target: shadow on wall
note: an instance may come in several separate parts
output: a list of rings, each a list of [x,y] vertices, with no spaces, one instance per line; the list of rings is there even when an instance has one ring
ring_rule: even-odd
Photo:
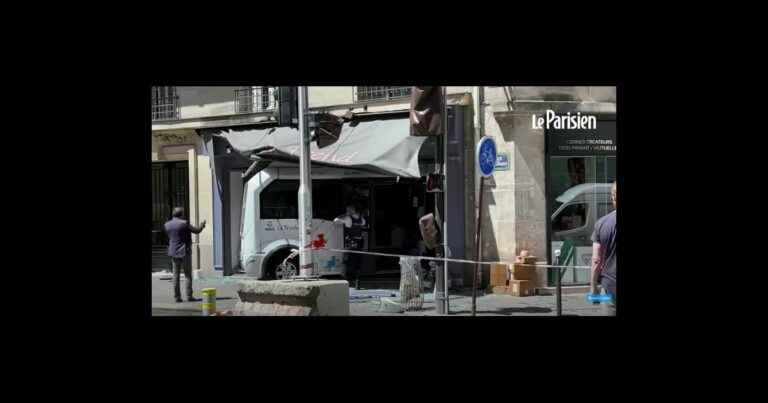
[[[492,176],[485,179],[485,192],[483,196],[483,204],[481,208],[483,221],[482,223],[483,233],[483,240],[482,238],[483,247],[482,252],[484,261],[493,260],[495,261],[499,259],[498,247],[495,235],[495,231],[492,231],[493,228],[489,212],[490,206],[496,206],[496,199],[491,191],[497,187],[493,176]]]
[[[481,261],[499,261],[499,254],[496,236],[496,232],[499,228],[494,229],[492,221],[489,212],[489,207],[497,205],[492,190],[496,188],[496,184],[493,176],[485,178],[484,192],[481,209],[482,226],[481,230],[482,234],[481,245],[482,256]],[[482,288],[488,287],[490,276],[490,265],[481,265],[482,277]]]
[[[480,261],[486,262],[499,260],[499,254],[496,236],[491,218],[488,212],[491,205],[495,205],[495,199],[491,191],[495,186],[491,177],[486,179],[483,201],[481,208],[481,218],[482,222],[481,231],[482,235],[481,242],[481,253]],[[472,260],[476,259],[475,249],[476,239],[474,235],[476,226],[474,215],[471,223],[472,228],[466,228],[472,235],[471,244],[467,245],[466,250],[472,254],[467,256],[467,259]],[[468,264],[462,264],[462,269],[464,273],[463,280],[464,287],[471,289],[472,279],[472,274],[475,269],[475,264]],[[490,265],[480,265],[481,274],[481,281],[480,286],[485,289],[488,286],[490,277]],[[474,207],[473,214],[476,214]]]
[[[515,253],[519,253],[522,249],[526,249],[539,256],[546,256],[546,227],[547,223],[545,203],[545,152],[544,131],[530,128],[530,119],[523,117],[496,116],[502,136],[506,142],[514,144],[514,163],[516,211],[515,216],[517,234],[516,239],[517,243]]]
[[[491,191],[497,187],[493,176],[485,179],[484,191],[481,209],[481,217],[482,221],[481,230],[482,235],[481,242],[481,247],[482,255],[480,261],[498,261],[499,255],[497,241],[489,214],[489,206],[496,206],[496,200]],[[472,213],[471,217],[466,220],[467,225],[466,229],[471,235],[466,246],[467,252],[472,253],[466,257],[474,261],[476,258],[476,253],[475,246],[476,212],[473,205],[471,209]],[[472,280],[472,274],[476,268],[474,264],[463,264],[464,272],[463,284],[465,288],[471,289]],[[480,265],[481,275],[481,287],[486,288],[489,283],[490,275],[490,265]],[[467,108],[467,113],[465,117],[467,124],[466,130],[474,130],[474,126],[470,123],[474,121],[474,112],[472,108]],[[475,158],[475,145],[473,144],[467,155],[468,161],[474,170]],[[472,183],[467,191],[472,192]],[[474,136],[468,136],[467,140],[474,138]]]

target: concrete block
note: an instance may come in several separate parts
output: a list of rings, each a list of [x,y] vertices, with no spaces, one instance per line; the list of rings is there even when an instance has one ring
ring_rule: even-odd
[[[239,279],[238,284],[238,295],[240,300],[235,307],[236,314],[250,316],[349,316],[349,290],[347,281],[339,280],[296,281],[287,280],[265,281],[246,279]]]

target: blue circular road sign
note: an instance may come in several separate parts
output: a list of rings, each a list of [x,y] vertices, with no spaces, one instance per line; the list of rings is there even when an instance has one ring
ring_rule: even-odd
[[[496,164],[497,152],[495,141],[490,137],[484,136],[478,143],[476,151],[476,159],[480,172],[483,177],[487,177],[492,174]]]

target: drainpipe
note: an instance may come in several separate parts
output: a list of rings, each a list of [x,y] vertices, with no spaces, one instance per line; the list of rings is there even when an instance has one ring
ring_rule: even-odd
[[[198,227],[200,222],[199,215],[199,205],[198,182],[198,166],[196,145],[188,151],[189,164],[191,176],[190,185],[190,194],[192,203],[191,203],[194,213],[194,225]],[[200,265],[199,234],[194,234],[195,254],[196,257],[195,262],[195,268],[199,271]]]

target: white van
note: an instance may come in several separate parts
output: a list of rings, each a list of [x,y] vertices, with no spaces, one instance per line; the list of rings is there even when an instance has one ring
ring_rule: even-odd
[[[575,258],[573,265],[587,267],[591,265],[592,251],[592,244],[591,237],[596,221],[613,210],[610,195],[612,184],[596,183],[578,185],[569,189],[557,198],[554,212],[551,217],[553,231],[550,245],[553,258],[562,247],[565,240],[569,239],[574,248]],[[563,284],[588,284],[590,280],[590,269],[568,269],[562,278]]]
[[[612,183],[591,183],[589,184],[581,184],[570,188],[556,199],[555,210],[551,217],[553,232],[552,241],[563,241],[569,238],[576,246],[584,246],[591,245],[591,236],[596,220],[614,210],[610,197]]]
[[[270,167],[257,173],[245,183],[240,242],[240,264],[247,275],[263,279],[276,279],[277,267],[290,253],[292,249],[298,249],[299,245],[297,193],[299,184],[299,171],[298,167],[274,168]],[[349,189],[351,183],[382,180],[395,181],[395,177],[348,169],[312,166],[313,204],[312,239],[316,240],[322,234],[326,242],[326,248],[343,249],[343,224],[334,224],[333,219],[345,213],[346,201],[342,196],[342,189]],[[345,276],[343,254],[320,250],[313,252],[313,261],[318,274],[325,276]],[[364,250],[368,249],[368,234],[364,234],[365,238]],[[298,268],[298,258],[294,257],[291,262]],[[371,215],[365,214],[369,220]]]

